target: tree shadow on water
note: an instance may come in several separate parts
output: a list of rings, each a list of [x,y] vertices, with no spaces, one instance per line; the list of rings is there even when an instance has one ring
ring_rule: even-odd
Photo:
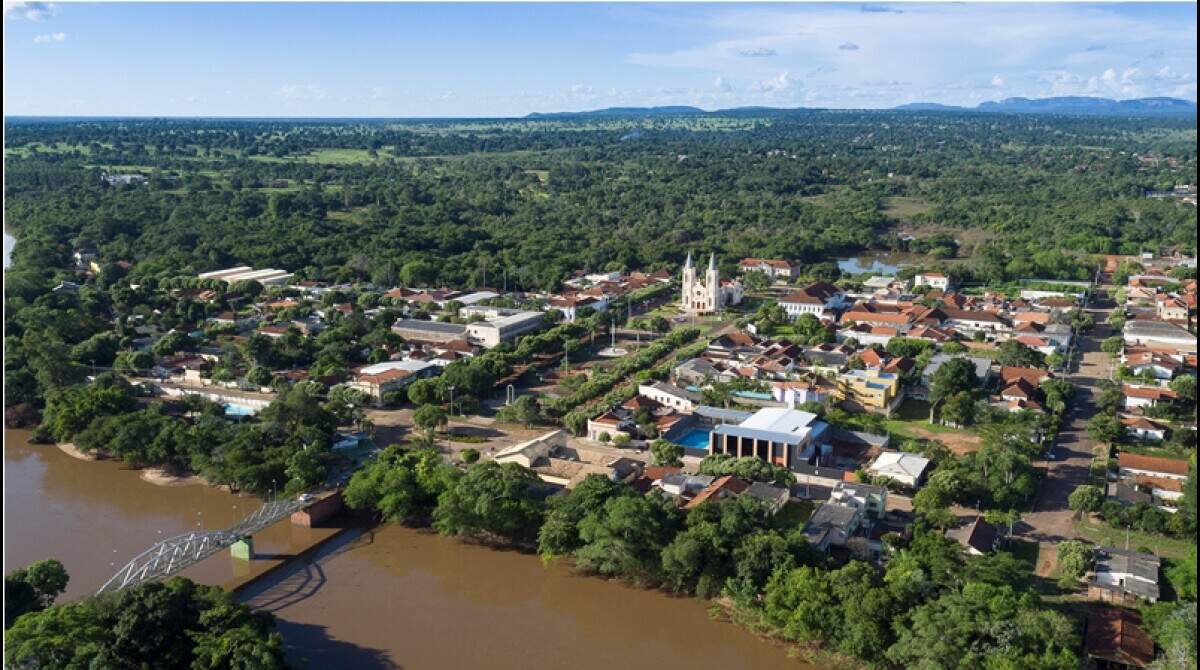
[[[358,670],[402,670],[402,666],[394,662],[386,651],[364,647],[347,641],[331,637],[326,626],[277,620],[277,628],[285,640],[288,659],[295,667],[316,669],[351,668]]]

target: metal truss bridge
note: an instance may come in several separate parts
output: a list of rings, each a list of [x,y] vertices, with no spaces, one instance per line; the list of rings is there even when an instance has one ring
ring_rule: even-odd
[[[127,587],[168,577],[175,574],[232,545],[240,540],[251,536],[310,504],[311,501],[288,499],[267,503],[226,530],[193,531],[162,540],[132,559],[124,566],[98,590],[97,594],[117,592]]]

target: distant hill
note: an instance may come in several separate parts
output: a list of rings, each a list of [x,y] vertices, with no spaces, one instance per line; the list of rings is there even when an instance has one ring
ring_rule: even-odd
[[[660,106],[656,107],[614,107],[588,111],[576,112],[560,112],[542,113],[536,112],[528,114],[525,118],[533,119],[573,118],[584,117],[606,117],[633,116],[637,117],[660,116],[701,115],[710,113],[700,108],[688,106]]]
[[[974,112],[1116,116],[1172,116],[1197,114],[1197,103],[1175,98],[1161,97],[1119,100],[1105,98],[1076,96],[1035,99],[1016,97],[982,103],[975,107],[956,106],[933,102],[909,103],[892,108],[902,111],[952,112]],[[690,106],[660,106],[656,107],[615,107],[577,112],[530,113],[524,118],[539,119],[603,117],[647,117],[670,116],[735,115],[744,116],[795,113],[815,110],[803,108],[794,109],[751,106],[709,111]]]
[[[1176,98],[1161,97],[1121,100],[1093,97],[1068,96],[1036,99],[1017,97],[996,101],[983,102],[974,108],[949,106],[936,103],[915,103],[899,106],[894,109],[914,111],[971,111],[1005,113],[1125,116],[1195,115],[1197,111],[1196,103]]]

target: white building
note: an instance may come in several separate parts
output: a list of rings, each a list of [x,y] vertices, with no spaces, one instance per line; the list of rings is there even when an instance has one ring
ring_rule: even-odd
[[[768,259],[746,258],[739,262],[739,267],[742,272],[759,272],[772,279],[781,279],[785,280],[789,279],[793,276],[795,268],[789,261],[778,259]]]
[[[698,277],[689,251],[682,273],[681,307],[683,312],[690,315],[701,315],[714,313],[725,306],[741,303],[743,292],[740,282],[734,281],[721,282],[716,265],[715,255],[711,255],[703,280]]]
[[[692,413],[699,404],[699,398],[697,394],[664,382],[654,382],[650,384],[639,385],[638,390],[639,395],[655,401],[662,405],[683,413]]]
[[[1138,599],[1144,599],[1152,603],[1157,601],[1160,591],[1158,582],[1161,560],[1155,555],[1112,547],[1096,547],[1093,575],[1089,581],[1089,596],[1094,599],[1118,602],[1129,605],[1135,605]]]
[[[385,394],[405,388],[414,381],[438,375],[442,371],[440,366],[426,361],[410,360],[387,361],[362,367],[350,381],[346,382],[346,386],[367,394],[375,401],[380,401]]]
[[[930,460],[919,455],[906,452],[884,451],[868,466],[867,472],[873,475],[886,477],[915,490],[922,482],[924,475],[930,464]]]
[[[846,294],[835,286],[825,282],[816,282],[790,294],[779,300],[779,304],[793,320],[804,314],[812,314],[818,318],[833,316],[833,312],[846,308]]]
[[[256,270],[248,266],[240,266],[223,270],[201,273],[197,277],[201,279],[218,279],[230,284],[242,281],[255,281],[263,285],[279,285],[287,283],[293,275],[285,271],[271,268]]]
[[[716,426],[710,434],[709,454],[721,453],[737,457],[757,457],[770,463],[791,469],[800,464],[804,453],[811,447],[823,444],[823,436],[830,426],[813,413],[783,408],[765,408],[759,410],[738,424],[727,423]]]
[[[951,285],[951,278],[943,273],[931,272],[918,274],[914,278],[914,286],[929,286],[934,289],[945,291],[949,289]]]
[[[466,324],[466,338],[469,342],[488,348],[493,348],[502,343],[511,341],[521,335],[542,327],[545,322],[543,313],[506,308],[474,305],[459,309],[459,316],[464,318],[481,317],[483,321],[472,321]]]
[[[1197,351],[1197,336],[1181,326],[1169,322],[1134,319],[1126,322],[1123,332],[1124,341],[1126,345],[1143,345],[1174,348],[1179,351],[1193,353]]]
[[[887,491],[885,487],[867,484],[841,481],[836,483],[833,488],[829,500],[832,502],[857,508],[867,516],[882,517],[886,513],[887,503]]]
[[[556,449],[567,446],[567,434],[561,430],[556,430],[533,439],[503,449],[495,455],[494,460],[499,463],[513,462],[530,469],[540,460],[549,457]]]

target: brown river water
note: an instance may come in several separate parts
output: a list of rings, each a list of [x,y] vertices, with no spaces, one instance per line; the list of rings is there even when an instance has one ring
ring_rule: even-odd
[[[816,670],[789,658],[784,649],[759,640],[734,625],[710,620],[704,602],[578,575],[563,565],[543,566],[538,557],[469,545],[427,532],[389,525],[360,534],[348,533],[325,546],[311,561],[299,561],[249,587],[243,595],[249,604],[274,612],[294,663],[305,668],[403,668],[407,670],[457,668],[627,670],[676,668],[726,670],[730,668]],[[71,457],[52,446],[27,444],[28,431],[5,430],[5,571],[51,556],[63,561],[72,578],[65,598],[83,597],[101,585],[115,569],[160,538],[197,527],[224,528],[246,514],[260,503],[205,486],[160,487],[140,480],[138,472],[112,462],[88,462]],[[334,532],[328,529],[298,529],[285,520],[255,537],[255,551],[278,559]],[[272,560],[241,563],[224,551],[189,569],[184,575],[205,583],[224,585],[265,568]]]

